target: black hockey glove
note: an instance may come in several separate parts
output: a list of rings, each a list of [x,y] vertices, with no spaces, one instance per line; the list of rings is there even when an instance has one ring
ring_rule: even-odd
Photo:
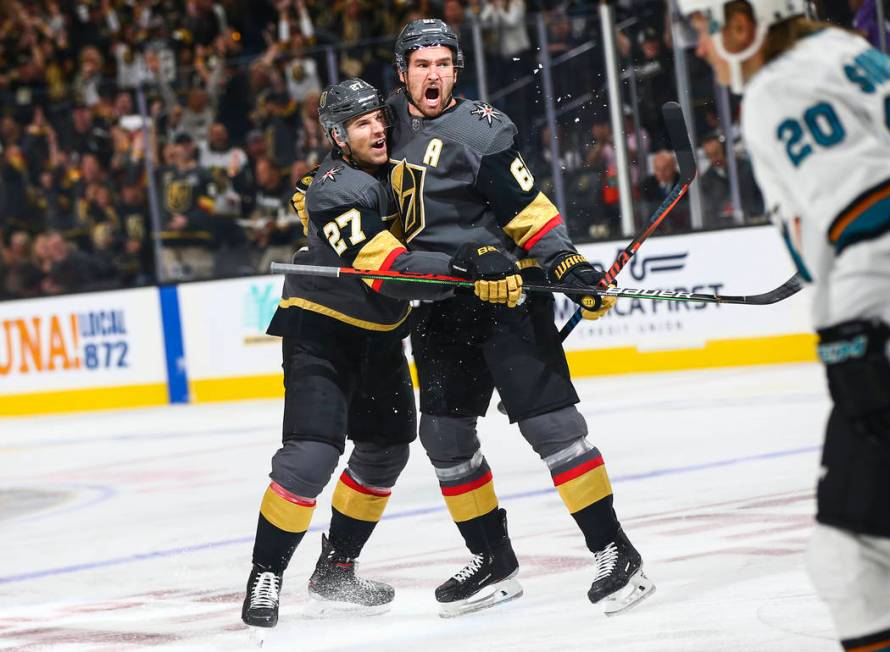
[[[522,280],[516,264],[495,246],[473,243],[464,243],[451,259],[450,268],[452,273],[474,281],[474,292],[480,300],[493,303],[505,304],[512,309],[518,305],[522,296]]]
[[[819,355],[826,368],[830,394],[838,410],[848,418],[855,433],[884,446],[890,446],[890,361],[887,356],[886,348],[890,333],[890,326],[880,321],[853,320],[819,330]]]
[[[548,274],[549,281],[554,284],[566,285],[575,288],[590,289],[590,294],[578,294],[566,295],[583,308],[583,318],[588,319],[598,319],[614,306],[617,298],[599,295],[599,284],[605,276],[604,272],[591,264],[581,255],[576,252],[567,251],[560,254],[553,263]]]

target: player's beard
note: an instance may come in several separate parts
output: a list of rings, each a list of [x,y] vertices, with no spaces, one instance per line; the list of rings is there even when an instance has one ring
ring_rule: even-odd
[[[440,79],[436,84],[428,84],[422,81],[418,93],[412,92],[411,95],[412,104],[427,118],[434,118],[441,114],[451,104],[453,97],[453,90],[455,83],[455,78],[449,79]]]

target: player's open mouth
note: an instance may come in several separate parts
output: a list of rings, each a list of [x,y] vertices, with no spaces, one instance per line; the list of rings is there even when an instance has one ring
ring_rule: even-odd
[[[386,140],[387,139],[383,138],[376,141],[372,141],[370,145],[373,150],[379,151],[385,149],[386,145]]]
[[[439,89],[436,87],[430,87],[425,90],[424,95],[424,100],[427,105],[431,107],[436,107],[438,104],[440,93]]]

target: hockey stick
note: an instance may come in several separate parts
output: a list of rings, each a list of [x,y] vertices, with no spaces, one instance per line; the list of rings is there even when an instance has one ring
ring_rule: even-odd
[[[678,290],[634,289],[610,287],[600,291],[600,295],[613,297],[684,302],[727,303],[747,305],[764,305],[777,302],[794,294],[800,290],[802,286],[800,275],[796,274],[781,286],[766,293],[754,295],[727,295],[692,293]],[[474,281],[447,275],[406,273],[393,271],[365,270],[346,267],[335,267],[281,263],[273,262],[270,269],[274,273],[280,273],[334,278],[347,277],[415,283],[435,284],[444,286],[474,288]],[[555,285],[523,284],[522,289],[526,292],[575,294],[582,295],[590,292],[589,288]]]
[[[620,253],[599,284],[601,288],[606,289],[643,243],[655,230],[685,195],[696,175],[697,169],[687,129],[680,105],[676,102],[667,102],[661,107],[669,141],[674,148],[679,170],[679,178],[677,183],[649,219],[646,225]],[[560,331],[560,339],[564,341],[583,318],[583,310],[579,307]]]

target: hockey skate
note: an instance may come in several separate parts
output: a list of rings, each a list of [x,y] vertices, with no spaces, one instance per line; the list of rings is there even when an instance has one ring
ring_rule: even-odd
[[[523,590],[516,577],[518,573],[518,563],[507,533],[506,524],[506,513],[501,509],[500,520],[501,538],[491,550],[476,554],[466,566],[436,589],[435,595],[440,607],[439,615],[444,618],[451,618],[480,610],[518,598],[523,594]]]
[[[605,616],[613,616],[636,605],[655,591],[655,586],[643,573],[641,556],[620,528],[615,539],[595,554],[596,574],[587,595],[593,604],[601,603]]]
[[[359,577],[354,573],[357,565],[356,560],[340,555],[332,546],[328,538],[322,534],[322,551],[313,574],[309,581],[310,604],[307,608],[306,615],[317,618],[334,617],[341,615],[357,616],[367,616],[380,614],[389,610],[394,596],[394,588],[387,584]]]
[[[247,584],[246,595],[242,609],[242,619],[245,624],[255,628],[271,628],[276,626],[278,620],[279,600],[282,583],[282,575],[266,570],[259,566],[253,565]],[[257,639],[261,646],[261,635]]]

